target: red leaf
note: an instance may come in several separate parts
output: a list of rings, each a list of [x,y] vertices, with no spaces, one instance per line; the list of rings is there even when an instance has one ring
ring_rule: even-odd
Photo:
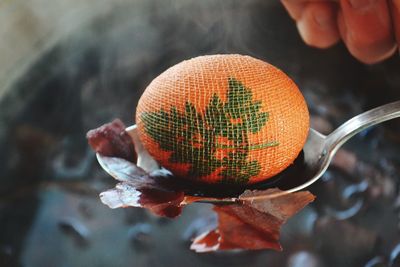
[[[133,162],[136,161],[136,156],[133,143],[131,138],[125,130],[126,127],[122,121],[118,119],[116,119],[110,123],[105,124],[100,127],[96,129],[91,130],[87,133],[87,137],[89,144],[93,150],[105,156],[110,156],[123,158]]]
[[[259,196],[266,196],[282,192],[277,189],[269,189],[261,191],[246,191],[238,198],[243,201],[242,204],[215,206],[214,209],[218,215],[218,228],[204,235],[197,237],[190,248],[198,252],[204,252],[229,249],[269,249],[282,250],[279,240],[280,227],[292,216],[307,205],[309,203],[314,200],[314,196],[308,192],[300,192],[288,194],[271,198],[262,198]]]
[[[143,170],[134,164],[121,158],[105,157],[101,156],[103,163],[113,177],[120,181],[113,190],[111,189],[100,194],[101,201],[111,208],[127,207],[129,206],[146,208],[158,215],[172,218],[178,216],[181,212],[182,209],[181,204],[184,199],[184,192],[178,189],[175,190],[170,188],[166,185],[170,180],[168,176],[161,176],[154,177],[148,174]],[[158,172],[158,174],[162,174],[162,172]]]
[[[160,216],[177,217],[182,211],[182,207],[193,202],[201,201],[215,204],[214,209],[218,215],[218,228],[201,235],[194,240],[191,248],[198,252],[233,249],[269,249],[282,250],[279,240],[280,228],[287,220],[313,200],[314,196],[308,192],[300,192],[288,194],[277,189],[246,191],[236,198],[216,198],[211,192],[220,192],[215,187],[213,191],[208,187],[186,182],[175,177],[171,177],[170,173],[162,169],[158,169],[157,164],[149,164],[155,161],[144,150],[140,143],[133,143],[122,122],[115,121],[88,133],[89,143],[100,154],[99,159],[104,169],[120,182],[114,188],[100,194],[102,202],[112,208],[127,207],[131,206],[146,208]],[[154,166],[148,169],[151,173],[145,171],[133,163],[134,144],[141,158],[142,166]],[[225,204],[237,200],[234,204]],[[229,188],[225,188],[227,193]]]
[[[218,230],[216,229],[215,229],[210,231],[206,232],[195,238],[190,248],[195,251],[198,252],[207,252],[220,250],[221,241],[220,243],[220,241],[221,237]]]

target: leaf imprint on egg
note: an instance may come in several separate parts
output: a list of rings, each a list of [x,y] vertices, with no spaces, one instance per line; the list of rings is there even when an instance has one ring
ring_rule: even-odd
[[[261,165],[257,160],[248,161],[249,151],[269,148],[280,144],[275,141],[257,144],[249,144],[249,135],[259,132],[266,124],[270,113],[260,111],[262,105],[261,101],[253,101],[252,91],[234,78],[228,78],[227,102],[223,102],[217,94],[213,95],[203,113],[199,113],[191,102],[186,102],[184,111],[180,112],[176,107],[172,106],[169,111],[163,110],[156,112],[146,112],[141,115],[145,131],[159,145],[162,150],[172,152],[169,158],[170,163],[190,164],[189,176],[198,177],[209,175],[218,170],[223,183],[246,184],[250,178],[259,174],[261,170]]]

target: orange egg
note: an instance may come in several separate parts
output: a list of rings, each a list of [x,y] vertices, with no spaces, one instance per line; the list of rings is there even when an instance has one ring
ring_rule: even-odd
[[[184,61],[168,69],[152,81],[141,97],[137,106],[136,119],[141,141],[152,157],[175,175],[180,177],[208,183],[220,183],[251,184],[265,180],[276,175],[292,164],[304,146],[309,131],[309,115],[306,103],[300,91],[291,79],[279,69],[263,61],[248,56],[236,55],[216,55],[202,56]]]

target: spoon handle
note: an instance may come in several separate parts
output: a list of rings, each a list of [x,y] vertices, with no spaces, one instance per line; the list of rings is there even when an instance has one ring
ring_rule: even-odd
[[[367,128],[385,121],[400,117],[400,101],[396,101],[391,103],[383,105],[363,113],[354,117],[343,124],[333,132],[327,136],[326,141],[326,149],[325,153],[334,154],[337,150],[342,145],[353,136]]]

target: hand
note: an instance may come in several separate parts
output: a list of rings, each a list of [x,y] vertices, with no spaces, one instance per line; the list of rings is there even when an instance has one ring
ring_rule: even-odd
[[[389,57],[399,49],[400,41],[400,0],[281,0],[291,17],[296,21],[299,32],[305,43],[311,46],[322,48],[326,48],[336,44],[341,38],[352,55],[362,62],[369,64],[375,63],[383,60]]]

